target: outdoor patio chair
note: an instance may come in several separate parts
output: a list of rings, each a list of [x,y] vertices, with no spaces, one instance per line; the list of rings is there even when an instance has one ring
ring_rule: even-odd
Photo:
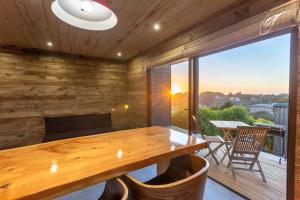
[[[227,145],[226,146],[226,141],[221,137],[217,135],[218,136],[209,136],[204,134],[203,130],[199,125],[197,118],[193,115],[192,117],[195,124],[196,130],[200,131],[196,133],[199,133],[201,137],[201,138],[207,141],[208,142],[208,146],[207,148],[209,152],[203,157],[205,158],[211,155],[213,159],[214,159],[217,164],[219,164],[219,162],[217,158],[216,159],[216,154],[219,149],[220,149],[224,144],[228,153],[229,151],[229,149]],[[218,145],[214,148],[211,147],[211,144],[215,144],[214,143]]]
[[[228,167],[231,167],[232,173],[235,178],[235,170],[240,170],[256,172],[260,172],[261,175],[264,182],[267,182],[260,163],[258,159],[259,155],[264,143],[266,135],[269,129],[270,128],[264,127],[238,127],[237,135],[233,144],[232,150],[229,161]],[[258,169],[254,169],[255,164],[257,164]],[[237,167],[233,166],[235,165],[240,165]],[[246,167],[241,166],[248,166]]]

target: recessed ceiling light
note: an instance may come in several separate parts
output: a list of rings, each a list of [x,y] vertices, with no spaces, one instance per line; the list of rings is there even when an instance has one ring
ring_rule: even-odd
[[[113,28],[117,23],[117,17],[112,8],[110,4],[105,0],[55,0],[52,4],[52,10],[55,15],[60,19],[65,22],[73,26],[84,29],[91,30],[105,30]]]
[[[47,42],[47,46],[49,47],[53,47],[53,43],[51,42]]]
[[[154,24],[153,28],[155,29],[153,30],[159,31],[161,27],[160,24],[156,23],[157,24]]]
[[[118,52],[117,55],[118,57],[122,57],[123,54],[120,52]]]

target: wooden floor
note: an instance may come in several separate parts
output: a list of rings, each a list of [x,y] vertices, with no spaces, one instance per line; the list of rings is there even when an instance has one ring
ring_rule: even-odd
[[[231,171],[227,166],[227,158],[222,164],[218,165],[209,157],[208,159],[210,163],[209,174],[210,177],[232,189],[248,198],[252,200],[286,200],[286,165],[287,167],[285,160],[280,166],[279,162],[279,157],[266,153],[261,153],[260,157],[260,161],[268,183],[263,183],[263,182],[259,173],[241,171],[237,171],[236,175],[236,179],[233,178]],[[220,150],[217,155],[219,159],[224,153]],[[199,155],[204,155],[205,152],[200,152]]]

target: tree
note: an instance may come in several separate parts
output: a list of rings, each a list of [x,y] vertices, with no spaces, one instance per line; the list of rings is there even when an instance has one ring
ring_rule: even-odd
[[[273,143],[273,138],[274,137],[270,136],[267,135],[265,140],[264,149],[268,151],[272,151]],[[263,118],[260,118],[255,121],[259,123],[270,124],[274,124],[273,122]]]
[[[200,127],[201,127],[206,135],[222,135],[224,134],[209,122],[211,120],[215,120],[236,121],[241,121],[250,125],[251,125],[256,121],[253,117],[245,107],[241,106],[231,106],[233,107],[223,109],[221,110],[214,110],[210,108],[204,107],[199,108],[198,118]]]
[[[233,105],[231,101],[226,101],[223,106],[222,105],[220,109],[224,109],[232,107]]]
[[[262,112],[258,112],[254,114],[255,118],[259,119],[260,118],[265,119],[269,121],[272,121],[273,119],[273,118],[272,114],[266,113],[268,112],[260,111]]]
[[[259,118],[255,121],[259,123],[269,124],[273,124],[275,123],[271,121],[263,118]]]

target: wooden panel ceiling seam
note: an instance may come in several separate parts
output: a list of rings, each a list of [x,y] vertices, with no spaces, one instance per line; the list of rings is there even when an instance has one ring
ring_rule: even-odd
[[[76,59],[92,61],[101,62],[105,62],[113,64],[117,64],[128,65],[129,63],[129,61],[113,59],[108,58],[94,57],[82,55],[78,55],[66,53],[56,52],[38,49],[35,49],[23,48],[11,45],[0,45],[0,52],[5,53],[13,53],[22,55],[26,55],[45,56],[50,56],[61,57],[65,58]]]

